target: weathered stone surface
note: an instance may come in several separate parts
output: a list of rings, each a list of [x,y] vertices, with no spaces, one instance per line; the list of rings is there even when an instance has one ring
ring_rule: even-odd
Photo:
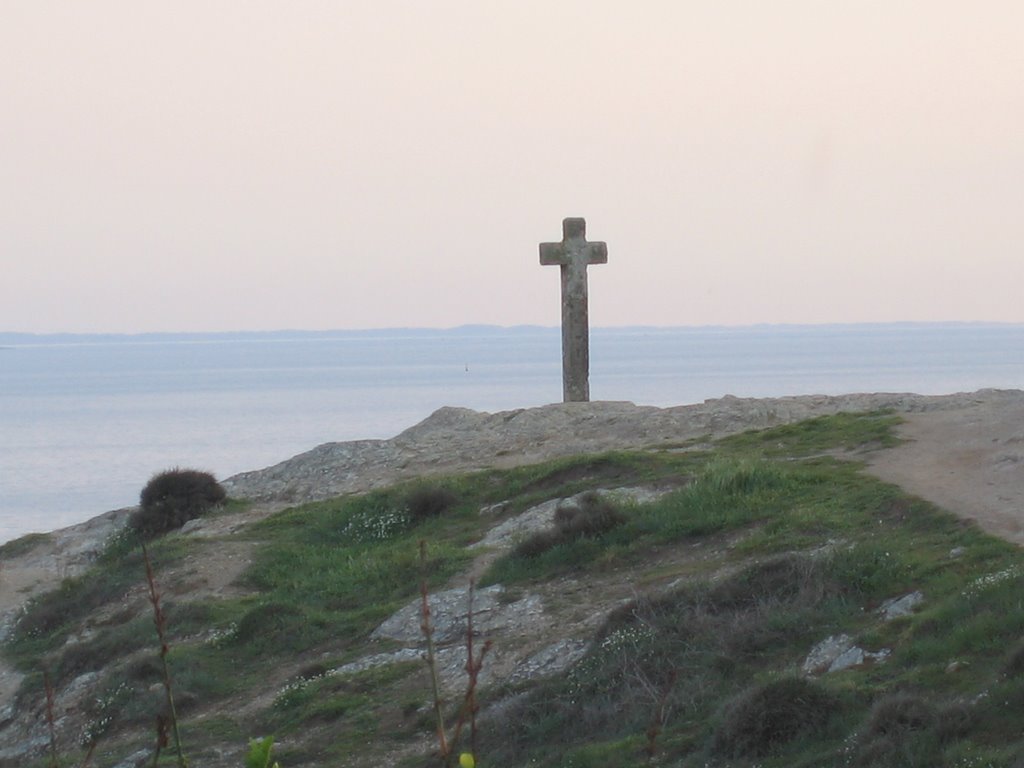
[[[115,768],[140,768],[152,762],[152,750],[151,749],[140,750],[130,755],[113,767]]]
[[[473,544],[471,548],[493,547],[498,548],[508,548],[529,535],[552,526],[556,510],[568,506],[577,506],[585,493],[581,493],[570,497],[549,500],[530,508],[490,529],[484,538]],[[613,489],[599,489],[593,492],[619,502],[649,503],[670,492],[670,488],[624,487]]]
[[[861,665],[867,663],[881,663],[888,659],[892,652],[890,649],[884,648],[876,652],[869,652],[855,646],[847,651],[835,660],[829,668],[828,673],[834,673],[852,667]]]
[[[698,404],[661,408],[622,402],[563,403],[491,414],[460,408],[443,407],[417,425],[388,440],[370,440],[325,444],[269,468],[236,475],[221,482],[232,497],[295,503],[373,489],[401,480],[480,468],[518,466],[564,456],[607,450],[674,445],[705,436],[718,437],[749,429],[766,428],[826,414],[890,409],[903,413],[960,409],[982,399],[986,402],[1020,403],[1024,392],[983,391],[977,393],[936,396],[905,394],[855,394],[835,396],[817,395],[761,399],[725,397]]]
[[[586,652],[588,645],[585,641],[575,638],[568,638],[558,641],[542,649],[523,660],[516,666],[509,678],[509,682],[516,683],[556,674],[566,669],[583,657]]]
[[[483,539],[471,545],[471,548],[482,548],[486,547],[507,548],[534,532],[545,529],[553,524],[555,510],[566,500],[562,499],[552,499],[528,509],[490,529]]]
[[[890,649],[883,649],[877,652],[868,652],[855,645],[851,637],[845,634],[828,637],[814,647],[802,665],[802,670],[805,674],[812,675],[827,673],[833,673],[869,662],[882,662],[891,655]]]
[[[834,661],[849,650],[853,645],[852,637],[845,634],[830,636],[813,647],[802,665],[802,669],[805,674],[820,674],[829,670]]]
[[[563,240],[558,243],[541,243],[540,248],[540,264],[545,265],[559,265],[561,278],[562,342],[563,364],[563,398],[565,402],[589,402],[589,335],[587,265],[607,263],[607,245],[602,242],[586,242],[586,226],[584,218],[565,218],[563,222]]]
[[[327,673],[332,676],[336,675],[341,676],[355,674],[369,669],[392,664],[423,659],[424,650],[417,648],[404,648],[397,651],[386,653],[373,654],[333,669]]]
[[[539,598],[534,595],[527,595],[512,602],[503,602],[501,598],[505,590],[501,584],[474,591],[473,620],[475,634],[483,635],[516,624],[525,623],[530,615],[542,612]],[[468,616],[468,588],[461,588],[428,595],[435,644],[459,642],[465,639]],[[419,598],[404,607],[382,623],[372,634],[373,639],[389,639],[401,642],[418,644],[423,642],[422,623],[422,603]]]
[[[864,650],[856,646],[852,646],[846,650],[836,658],[832,662],[828,668],[827,672],[832,673],[863,664],[865,660],[865,655]]]
[[[921,591],[916,591],[897,598],[893,598],[882,603],[878,610],[885,620],[891,620],[909,615],[913,613],[916,607],[924,601],[924,595]]]
[[[0,746],[0,760],[18,760],[33,755],[41,754],[43,750],[49,743],[49,736],[39,727],[38,732],[21,739],[18,743],[5,746]]]

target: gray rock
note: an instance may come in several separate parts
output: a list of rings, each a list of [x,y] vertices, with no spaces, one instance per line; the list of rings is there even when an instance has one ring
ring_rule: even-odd
[[[979,398],[1010,401],[1022,397],[1020,392],[981,392],[939,396],[892,393],[800,396],[763,399],[728,397],[664,409],[625,402],[572,402],[491,414],[463,408],[443,407],[417,425],[388,440],[368,440],[325,444],[271,467],[234,476],[221,483],[232,497],[295,502],[326,498],[380,487],[404,478],[421,477],[495,466],[518,466],[564,456],[616,449],[674,445],[705,436],[718,437],[750,429],[759,429],[845,411],[858,412],[890,408],[900,413],[953,409],[975,401]]]
[[[152,761],[152,750],[148,749],[144,749],[133,753],[117,764],[112,768],[140,768]]]
[[[555,511],[565,499],[553,499],[530,508],[490,529],[483,539],[471,545],[470,549],[487,547],[504,548],[509,548],[517,541],[534,532],[550,527],[553,523]]]
[[[329,676],[340,676],[354,674],[373,668],[398,663],[423,659],[424,651],[418,648],[406,648],[390,653],[382,653],[370,655],[328,671]]]
[[[884,662],[891,654],[890,649],[883,649],[877,652],[868,652],[854,645],[834,660],[827,671],[829,673],[838,672],[853,667],[862,665],[868,662]]]
[[[805,674],[812,675],[827,673],[833,673],[869,662],[881,662],[888,658],[892,652],[888,649],[883,649],[877,652],[868,652],[853,644],[852,637],[843,634],[828,637],[814,647],[802,665],[802,670]]]
[[[832,661],[826,672],[833,673],[856,666],[863,664],[865,660],[865,655],[864,650],[856,646],[852,646],[846,650]]]
[[[912,614],[917,606],[923,602],[924,598],[923,592],[916,591],[897,598],[894,598],[883,602],[878,611],[883,617],[887,621],[906,616]]]
[[[584,641],[572,638],[566,638],[544,648],[521,661],[515,668],[509,678],[509,682],[517,683],[556,674],[566,669],[576,662],[585,654],[588,644]]]
[[[483,539],[473,544],[470,548],[509,548],[522,538],[553,525],[556,509],[577,506],[581,499],[588,491],[569,497],[558,499],[552,499],[530,508],[492,528]],[[672,489],[644,487],[624,487],[612,489],[598,489],[592,492],[620,503],[629,503],[644,504],[652,502],[671,492]]]
[[[835,661],[849,651],[853,646],[852,638],[845,634],[830,636],[813,647],[802,665],[803,672],[809,675],[820,674],[827,671],[832,671],[831,668]]]
[[[473,610],[474,633],[484,635],[510,626],[525,625],[532,617],[543,613],[540,597],[530,594],[511,602],[505,602],[501,599],[506,589],[500,584],[475,591]],[[439,644],[461,642],[465,637],[468,615],[468,588],[460,588],[429,595],[428,602],[430,607],[434,641]],[[422,618],[422,603],[420,599],[416,599],[385,620],[372,634],[373,639],[388,639],[410,644],[422,644],[424,640],[421,628]]]
[[[36,754],[41,754],[44,749],[49,745],[49,736],[45,734],[28,737],[20,740],[19,743],[6,747],[0,747],[0,760],[10,760],[26,758]]]
[[[507,509],[509,505],[509,501],[504,501],[482,507],[479,511],[480,516],[490,516],[495,517],[504,513]]]

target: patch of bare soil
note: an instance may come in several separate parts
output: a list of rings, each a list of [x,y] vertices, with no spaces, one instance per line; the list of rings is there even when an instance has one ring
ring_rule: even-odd
[[[1018,544],[1024,544],[1024,401],[982,400],[966,407],[949,410],[935,410],[904,414],[905,422],[897,432],[906,441],[897,447],[872,454],[869,458],[868,470],[875,475],[962,517],[972,519],[985,531]]]

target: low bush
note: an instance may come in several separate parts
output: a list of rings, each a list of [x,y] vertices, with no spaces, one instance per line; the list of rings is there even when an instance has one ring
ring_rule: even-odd
[[[940,760],[938,725],[939,719],[936,707],[920,695],[909,693],[895,693],[883,697],[874,704],[862,729],[858,736],[852,765],[865,768],[877,766],[896,766],[937,765]]]
[[[260,647],[275,647],[286,644],[296,634],[300,634],[306,623],[306,617],[300,608],[292,604],[280,602],[266,602],[252,608],[240,618],[231,640],[238,645],[254,645]]]
[[[910,731],[929,729],[936,723],[936,712],[934,707],[921,696],[907,693],[899,693],[887,696],[876,702],[871,711],[863,733],[865,738],[870,738],[900,734]]]
[[[1019,641],[1014,644],[1006,655],[1003,664],[1003,675],[1007,677],[1016,677],[1024,674],[1024,641]]]
[[[555,527],[561,535],[567,539],[573,539],[591,536],[598,536],[624,523],[627,518],[605,498],[598,494],[592,492],[583,495],[577,505],[560,506],[556,511],[554,517]]]
[[[791,554],[786,554],[752,565],[714,585],[708,593],[713,605],[720,609],[745,609],[782,603],[816,604],[825,596],[838,589],[827,577],[822,568],[809,557]]]
[[[626,517],[609,501],[599,494],[591,492],[580,497],[577,503],[560,506],[556,509],[554,517],[554,527],[535,533],[518,544],[514,551],[514,555],[521,558],[534,558],[560,545],[586,538],[596,538],[626,522]]]
[[[411,490],[406,499],[406,507],[409,515],[414,522],[420,522],[427,519],[440,516],[452,508],[459,501],[454,492],[442,487],[424,486]]]
[[[793,740],[821,733],[840,708],[838,698],[814,682],[795,677],[780,679],[748,689],[726,706],[714,737],[713,748],[719,754],[735,758],[765,756]]]
[[[149,540],[181,527],[187,522],[204,514],[211,508],[225,500],[226,493],[211,473],[196,470],[175,468],[155,475],[140,492],[140,508],[129,518],[129,527],[144,540]]]

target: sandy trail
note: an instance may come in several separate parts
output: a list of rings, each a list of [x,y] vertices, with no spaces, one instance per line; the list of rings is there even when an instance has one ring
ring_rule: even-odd
[[[962,517],[973,519],[983,530],[1018,544],[1024,544],[1024,402],[1002,402],[997,407],[990,402],[981,402],[973,406],[951,410],[904,414],[905,422],[897,431],[906,442],[895,448],[873,454],[869,462],[869,472]]]

